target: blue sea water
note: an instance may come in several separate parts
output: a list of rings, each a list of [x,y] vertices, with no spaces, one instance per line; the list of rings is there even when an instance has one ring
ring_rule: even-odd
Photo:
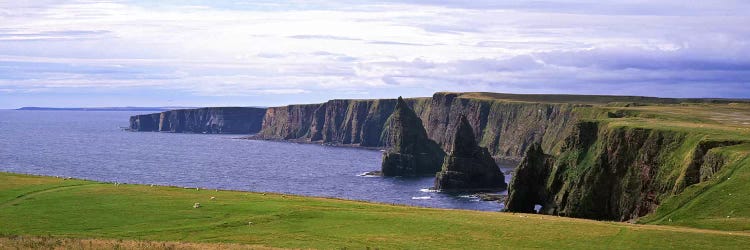
[[[41,175],[70,177],[101,181],[146,184],[150,184],[306,195],[442,208],[499,211],[503,204],[491,201],[481,201],[472,195],[431,192],[425,190],[432,186],[434,178],[370,177],[358,176],[364,172],[380,169],[382,152],[373,150],[305,144],[237,139],[240,135],[181,134],[148,132],[128,132],[120,128],[128,126],[128,118],[138,112],[116,111],[30,111],[0,110],[0,171]]]

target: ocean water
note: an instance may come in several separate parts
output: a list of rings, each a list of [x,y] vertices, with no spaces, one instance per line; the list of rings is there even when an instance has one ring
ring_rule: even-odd
[[[361,173],[380,169],[382,152],[373,150],[305,144],[237,139],[239,135],[180,134],[149,132],[128,132],[120,128],[128,126],[128,118],[138,112],[116,111],[28,111],[0,110],[0,171],[53,176],[60,176],[112,182],[165,185],[262,192],[269,192],[370,201],[428,207],[493,211],[502,210],[502,203],[481,200],[469,194],[449,194],[429,191],[435,178],[429,177],[410,178],[396,177],[362,177]],[[508,182],[511,176],[505,175]]]

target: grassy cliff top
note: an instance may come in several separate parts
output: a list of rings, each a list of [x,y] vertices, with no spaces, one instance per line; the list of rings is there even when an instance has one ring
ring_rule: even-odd
[[[744,103],[683,103],[681,104],[663,104],[647,106],[621,107],[600,106],[596,107],[582,107],[577,110],[583,119],[590,119],[602,121],[612,126],[619,126],[649,128],[667,130],[682,131],[692,133],[704,134],[709,138],[714,138],[720,140],[735,140],[750,141],[750,104]]]
[[[750,235],[746,232],[732,232],[681,227],[642,225],[606,222],[537,215],[421,208],[299,196],[227,191],[203,190],[141,185],[115,185],[108,183],[0,173],[0,246],[30,243],[14,235],[94,239],[122,239],[126,240],[247,244],[254,247],[317,248],[330,249],[334,248],[433,249],[448,249],[589,248],[595,246],[603,248],[634,249],[668,248],[711,249],[743,248],[750,244]],[[223,248],[198,244],[197,248]],[[201,204],[201,208],[192,208],[197,201]],[[155,244],[137,243],[144,247]],[[73,240],[72,246],[79,244]]]
[[[655,97],[633,96],[594,95],[578,95],[556,94],[514,94],[502,93],[480,92],[437,92],[440,94],[456,94],[461,98],[497,100],[524,102],[551,103],[585,104],[592,105],[627,105],[632,106],[654,104],[669,104],[692,103],[721,103],[725,104],[732,103],[750,103],[749,99],[731,99],[709,98],[661,98]]]

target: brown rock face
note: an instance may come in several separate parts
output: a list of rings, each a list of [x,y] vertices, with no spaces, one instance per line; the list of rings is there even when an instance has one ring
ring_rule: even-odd
[[[462,116],[458,125],[455,130],[451,153],[445,159],[441,171],[437,174],[435,182],[435,188],[441,190],[466,190],[489,189],[505,189],[507,185],[504,180],[504,176],[498,167],[486,148],[478,146],[474,136],[473,130],[465,116]]]
[[[386,128],[386,121],[393,112],[397,103],[397,99],[380,99],[376,100],[333,100],[320,104],[294,105],[268,108],[267,115],[263,122],[263,130],[258,134],[257,139],[289,140],[321,143],[339,145],[352,145],[368,147],[388,147],[387,142],[381,139],[381,134]],[[418,117],[423,111],[424,107],[428,100],[424,98],[406,99],[403,101],[413,110],[417,111]]]
[[[577,119],[573,113],[574,108],[581,105],[560,103],[513,102],[501,100],[466,98],[457,93],[436,93],[430,98],[408,98],[403,100],[414,111],[421,120],[429,138],[439,144],[446,152],[451,150],[455,127],[463,113],[472,127],[476,141],[487,149],[494,158],[513,161],[520,161],[527,147],[536,142],[544,141],[542,147],[548,150],[563,139]],[[396,104],[397,99],[378,99],[376,100],[333,100],[320,104],[296,105],[269,108],[261,131],[258,135],[259,139],[290,140],[333,144],[388,148],[387,141],[381,140],[387,118],[392,114]]]
[[[138,115],[130,117],[130,130],[135,131],[171,132],[182,133],[212,133],[235,134],[250,134],[259,132],[266,112],[266,108],[238,107],[217,107],[213,108],[184,109],[165,111],[165,112],[143,115]]]
[[[410,109],[403,99],[399,97],[394,112],[386,121],[386,127],[381,136],[381,141],[384,141],[389,147],[388,151],[384,153],[381,172],[385,176],[403,176],[434,175],[440,168],[445,154],[439,146],[433,141],[428,138],[421,121],[414,111]]]

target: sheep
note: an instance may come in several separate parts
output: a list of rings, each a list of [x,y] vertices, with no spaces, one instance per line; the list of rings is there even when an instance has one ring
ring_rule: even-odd
[[[195,203],[193,207],[194,208],[200,208],[201,206],[201,204],[199,203]]]
[[[216,198],[217,197],[212,197],[214,196],[210,197],[210,200],[215,200]]]

